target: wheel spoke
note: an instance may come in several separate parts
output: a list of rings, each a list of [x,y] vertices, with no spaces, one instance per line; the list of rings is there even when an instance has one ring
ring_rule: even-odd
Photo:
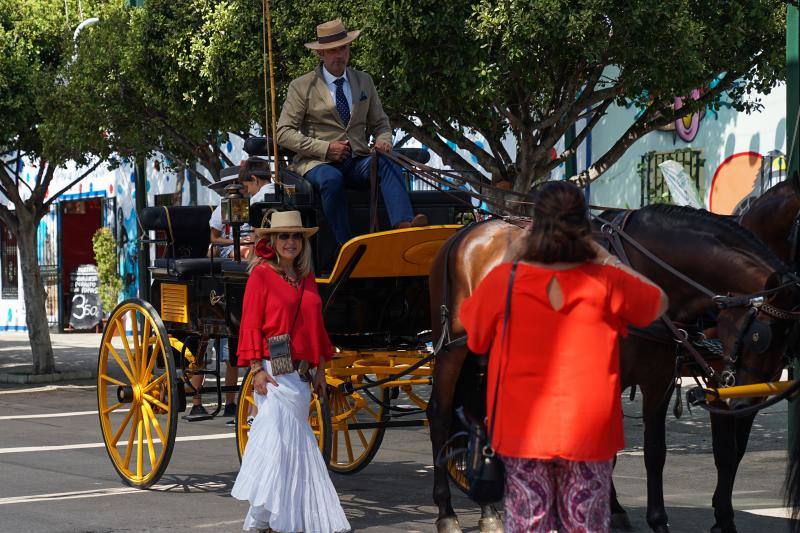
[[[112,355],[129,380],[131,384],[137,383],[131,372],[122,360],[116,351],[113,347],[110,342],[106,342],[106,345],[109,351]]]
[[[105,374],[100,374],[100,379],[116,385],[124,387],[125,386],[127,386],[122,382]]]
[[[131,418],[134,416],[135,411],[131,409],[123,420],[123,421],[117,431],[113,437],[111,442],[111,446],[116,446],[118,441]]]
[[[123,403],[119,402],[115,404],[102,410],[102,415],[106,415],[114,411],[123,405]]]
[[[354,461],[354,455],[349,430],[344,430],[344,434],[346,446],[349,462],[352,464]]]
[[[153,445],[153,441],[150,423],[150,419],[146,408],[145,407],[146,403],[144,401],[141,408],[142,410],[142,416],[144,420],[144,425],[147,442],[148,454],[151,470],[155,469],[156,461],[156,457],[155,450]]]
[[[140,416],[137,427],[137,453],[136,474],[139,479],[143,477],[142,473],[143,471],[143,447],[144,445],[143,440],[144,436],[143,427],[143,421]]]
[[[117,326],[117,330],[120,334],[125,352],[130,365],[131,370],[131,374],[138,376],[139,370],[135,357],[131,350],[128,340],[126,331],[119,318],[115,319],[115,323]],[[131,383],[135,383],[133,379]]]
[[[130,470],[130,461],[133,449],[133,444],[139,419],[139,415],[138,410],[133,409],[130,411],[134,413],[133,423],[132,422],[124,460],[124,466],[126,470]]]
[[[136,309],[131,309],[128,314],[132,327],[132,334],[134,346],[133,355],[134,353],[134,360],[136,360],[139,365],[137,375],[139,375],[141,380],[141,371],[144,365],[141,363],[139,358],[140,354],[139,345],[140,345],[138,333],[138,323],[136,313]]]
[[[334,429],[332,436],[332,461],[334,464],[338,464],[338,437],[339,431]]]
[[[141,377],[143,382],[147,381],[155,363],[156,355],[154,354],[150,354],[150,324],[149,320],[145,319],[142,335],[142,344],[140,350],[142,358],[142,365],[143,369]]]
[[[364,405],[364,409],[372,415],[376,421],[380,419],[380,417],[376,411],[369,405]]]
[[[159,423],[150,405],[147,401],[143,401],[143,406],[146,410],[149,416],[156,433],[162,444],[166,445],[166,439],[161,428]]]
[[[361,429],[356,430],[362,445],[365,450],[369,449],[368,443]]]
[[[144,393],[148,393],[156,388],[162,384],[166,379],[169,374],[165,373],[160,376],[154,380],[142,389]]]
[[[143,394],[144,399],[148,401],[149,403],[154,404],[164,410],[168,412],[169,412],[169,407],[165,404],[150,395],[145,393],[146,394]]]

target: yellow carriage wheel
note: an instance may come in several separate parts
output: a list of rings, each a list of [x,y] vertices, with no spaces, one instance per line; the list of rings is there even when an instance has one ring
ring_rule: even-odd
[[[332,437],[329,470],[341,474],[352,474],[361,470],[371,462],[380,447],[386,428],[380,424],[388,421],[388,407],[390,403],[390,391],[386,389],[372,389],[372,393],[380,402],[375,402],[362,392],[345,395],[335,387],[329,387],[328,402],[331,415],[331,425]]]
[[[174,362],[165,326],[155,310],[148,302],[140,299],[130,299],[122,302],[113,311],[104,330],[99,353],[97,394],[100,425],[107,452],[115,469],[126,484],[145,489],[157,482],[165,470],[172,454],[177,426],[177,386]]]
[[[237,404],[236,425],[236,439],[238,456],[240,463],[247,444],[252,420],[257,413],[253,395],[253,376],[248,370],[240,388]],[[309,409],[309,423],[316,438],[321,452],[327,464],[330,454],[331,444],[330,415],[327,402],[324,398],[320,399],[313,391]]]
[[[466,475],[467,459],[466,451],[462,451],[447,460],[447,472],[449,477],[458,488],[466,494],[469,489],[469,483]],[[466,437],[453,442],[444,453],[444,455],[450,454],[452,450],[460,448],[465,449],[467,445]]]

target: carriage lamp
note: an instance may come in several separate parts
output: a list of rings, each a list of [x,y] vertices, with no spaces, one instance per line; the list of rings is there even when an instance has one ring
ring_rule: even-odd
[[[245,223],[249,221],[249,199],[243,197],[240,191],[242,186],[238,184],[232,184],[225,187],[226,194],[221,203],[222,219],[224,223],[233,225]]]

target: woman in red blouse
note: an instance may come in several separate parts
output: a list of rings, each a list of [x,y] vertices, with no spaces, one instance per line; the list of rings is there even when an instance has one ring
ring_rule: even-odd
[[[492,446],[501,456],[506,467],[505,521],[507,533],[542,531],[599,532],[609,530],[609,496],[613,457],[624,446],[623,440],[618,339],[630,324],[643,328],[665,312],[668,300],[661,289],[638,273],[626,267],[592,240],[583,193],[569,182],[547,182],[535,192],[534,225],[522,247],[514,281],[505,342],[500,345],[511,264],[505,263],[492,270],[460,308],[460,318],[468,335],[468,348],[477,355],[490,352],[486,409],[493,421]]]
[[[238,359],[241,364],[248,364],[253,375],[254,397],[258,411],[251,427],[240,470],[231,495],[251,503],[244,524],[244,530],[255,529],[259,531],[337,533],[351,530],[307,419],[312,390],[298,371],[272,376],[267,338],[289,333],[292,358],[297,367],[316,367],[312,386],[319,395],[325,394],[325,363],[333,356],[333,348],[323,324],[322,304],[311,267],[311,251],[308,239],[318,228],[303,228],[299,211],[272,213],[270,227],[255,229],[256,243],[245,293],[239,334]]]

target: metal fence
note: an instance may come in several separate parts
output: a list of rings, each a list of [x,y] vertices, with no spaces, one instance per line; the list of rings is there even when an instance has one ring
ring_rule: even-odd
[[[653,151],[643,154],[637,169],[641,178],[641,206],[657,203],[672,203],[670,192],[664,177],[660,170],[658,165],[668,160],[673,160],[682,164],[703,198],[705,185],[703,177],[703,170],[705,161],[702,156],[702,150],[687,148],[668,152],[657,152]]]

